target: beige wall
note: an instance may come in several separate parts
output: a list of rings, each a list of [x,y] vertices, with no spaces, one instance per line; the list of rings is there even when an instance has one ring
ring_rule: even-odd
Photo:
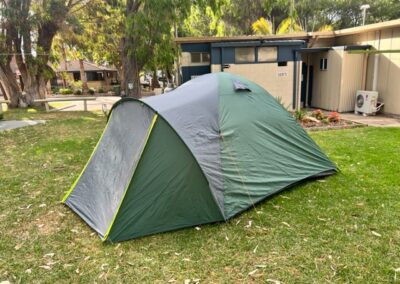
[[[269,63],[247,64],[230,64],[230,68],[224,70],[224,72],[228,72],[234,74],[243,76],[253,81],[261,86],[269,92],[273,97],[281,97],[284,105],[292,107],[293,95],[293,62],[287,62],[287,66],[279,67],[277,63]],[[211,72],[219,72],[221,68],[217,65],[211,65]]]
[[[312,55],[311,61],[314,68],[314,72],[312,96],[312,101],[311,106],[333,111],[346,112],[353,111],[354,109],[356,91],[364,88],[363,87],[364,61],[364,55],[356,54],[350,54],[342,49],[335,49],[327,52],[323,52]],[[321,58],[328,58],[327,70],[320,70],[319,65]]]
[[[367,79],[366,84],[367,90],[372,90],[375,56],[379,56],[379,62],[377,88],[379,95],[379,100],[385,103],[385,106],[383,110],[386,113],[400,115],[400,53],[390,53],[375,54],[370,54],[368,60]],[[336,45],[370,44],[377,50],[400,50],[400,27],[397,28],[392,28],[374,32],[368,32],[350,36],[336,37]]]
[[[221,72],[221,65],[219,64],[212,64],[211,67],[211,73],[214,73]]]
[[[339,49],[326,52],[316,53],[312,55],[311,63],[314,67],[313,83],[312,94],[312,99],[311,106],[313,107],[325,109],[327,110],[338,111],[339,107],[339,103],[341,82],[342,60],[344,51]],[[320,70],[319,65],[321,58],[327,58],[327,70]]]
[[[364,89],[363,83],[364,65],[364,57],[367,55],[357,54],[349,54],[346,50],[343,54],[342,70],[341,75],[341,82],[338,112],[347,112],[354,111],[355,103],[356,91]]]

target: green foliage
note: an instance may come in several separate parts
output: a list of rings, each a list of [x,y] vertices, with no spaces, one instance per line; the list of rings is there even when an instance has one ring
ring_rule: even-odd
[[[252,24],[262,17],[271,23],[272,27],[272,33],[279,34],[304,30],[307,31],[328,31],[338,29],[353,27],[361,24],[362,20],[360,9],[361,4],[368,4],[372,7],[367,11],[366,23],[373,23],[396,19],[400,18],[400,1],[396,0],[354,0],[350,1],[332,0],[298,0],[294,1],[284,0],[256,0],[252,1],[244,0],[219,0],[219,10],[215,12],[215,18],[210,16],[197,10],[192,11],[187,24],[182,30],[182,35],[196,36],[207,35],[236,35],[249,34],[253,33]],[[212,30],[208,24],[216,20],[223,30]],[[279,30],[277,27],[282,22],[282,26]],[[259,34],[258,30],[254,33]]]
[[[319,120],[321,120],[325,118],[325,116],[323,112],[319,109],[316,110],[315,109],[312,113],[312,116]]]
[[[82,88],[82,84],[83,85],[82,81],[78,80],[79,81],[73,81],[69,82],[70,87],[74,90],[80,89],[79,90],[83,89]]]
[[[226,33],[226,29],[225,22],[222,20],[221,9],[215,10],[208,6],[204,9],[203,9],[197,5],[193,4],[191,8],[189,16],[184,20],[181,26],[181,35],[200,36],[224,36]]]
[[[88,92],[90,95],[94,95],[96,91],[94,88],[89,88]]]
[[[306,111],[301,109],[302,110],[296,110],[294,114],[294,115],[296,119],[296,120],[300,121],[304,121],[303,120],[307,114],[307,112]]]
[[[69,88],[60,88],[59,91],[60,94],[65,95],[73,94],[74,92],[75,91]]]
[[[76,89],[72,92],[76,95],[82,95],[82,89]]]
[[[289,17],[285,19],[279,24],[279,25],[276,31],[276,34],[279,35],[283,34],[299,32],[303,31],[302,27],[297,23],[297,19],[294,17]]]
[[[3,120],[4,119],[4,115],[3,112],[0,111],[0,120]]]
[[[103,87],[100,87],[97,92],[101,94],[105,93],[105,89],[104,91]]]
[[[328,125],[330,122],[328,118],[325,117],[321,119],[321,122],[326,125]]]
[[[57,87],[52,87],[51,89],[51,93],[54,94],[59,93],[59,88]]]

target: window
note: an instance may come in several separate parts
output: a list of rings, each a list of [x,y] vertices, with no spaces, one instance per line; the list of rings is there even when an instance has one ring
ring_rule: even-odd
[[[327,70],[327,58],[321,58],[320,61],[320,70]]]
[[[103,81],[104,79],[104,77],[103,72],[94,72],[88,71],[90,72],[86,72],[87,81]]]
[[[210,61],[210,54],[206,52],[192,52],[191,54],[190,52],[191,58],[191,63],[209,63]]]
[[[209,63],[210,61],[210,54],[208,53],[202,53],[202,62],[205,62]]]
[[[236,63],[240,63],[255,62],[255,48],[253,47],[245,47],[241,48],[235,48],[235,61]]]
[[[195,52],[197,53],[191,53],[191,63],[201,63],[201,53]]]
[[[258,50],[258,62],[266,62],[277,61],[277,47],[259,47]]]
[[[283,61],[285,62],[278,62],[278,67],[282,67],[287,66],[287,61]]]
[[[73,72],[73,75],[74,81],[80,81],[81,80],[80,73],[78,72]]]

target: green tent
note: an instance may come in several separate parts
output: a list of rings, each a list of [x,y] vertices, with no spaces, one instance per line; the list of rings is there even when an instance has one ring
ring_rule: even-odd
[[[62,201],[75,212],[97,232],[103,240],[115,242],[196,225],[226,220],[251,207],[256,203],[302,180],[329,175],[336,172],[336,167],[283,107],[261,87],[244,78],[226,73],[214,73],[201,76],[186,83],[169,93],[140,100],[124,99],[114,105],[106,127],[90,159],[80,175]]]

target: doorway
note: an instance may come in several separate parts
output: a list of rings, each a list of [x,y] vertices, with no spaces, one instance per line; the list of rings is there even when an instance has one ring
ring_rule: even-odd
[[[312,97],[313,77],[313,65],[309,65],[309,72],[307,72],[307,63],[303,62],[302,61],[301,90],[301,97],[300,99],[301,103],[301,107],[307,107],[311,106]],[[307,90],[307,84],[308,86],[308,93]]]

